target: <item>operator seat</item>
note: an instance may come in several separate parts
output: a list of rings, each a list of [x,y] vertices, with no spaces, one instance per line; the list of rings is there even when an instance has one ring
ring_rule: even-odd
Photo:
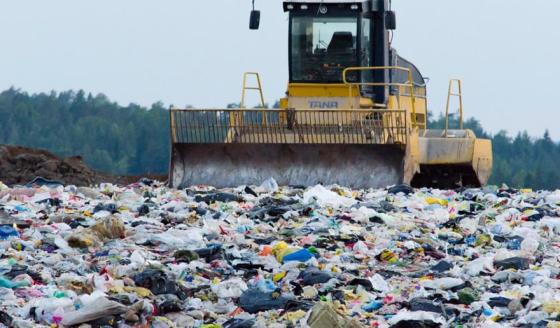
[[[327,51],[326,62],[332,69],[325,73],[328,75],[329,80],[340,80],[342,77],[342,69],[347,67],[356,66],[356,58],[354,48],[354,37],[352,32],[335,32],[328,46]],[[356,81],[358,76],[357,72],[350,72],[347,77],[348,81]]]
[[[351,32],[335,32],[330,42],[327,50],[328,54],[340,54],[351,53],[353,48],[354,42],[353,36]]]

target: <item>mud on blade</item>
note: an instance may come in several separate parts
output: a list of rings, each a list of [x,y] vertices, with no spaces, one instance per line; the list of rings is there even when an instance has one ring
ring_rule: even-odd
[[[280,185],[300,185],[307,186],[319,184],[337,184],[357,188],[379,188],[402,182],[403,176],[403,164],[404,152],[401,147],[386,145],[327,145],[267,144],[173,144],[170,182],[173,187],[182,188],[193,185],[204,184],[219,187],[228,187],[253,184],[258,185],[270,177],[274,177]]]

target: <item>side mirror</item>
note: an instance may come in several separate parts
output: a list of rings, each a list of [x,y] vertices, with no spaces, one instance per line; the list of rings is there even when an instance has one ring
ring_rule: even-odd
[[[397,26],[396,17],[396,13],[393,11],[387,11],[386,14],[386,28],[389,30],[396,30]]]
[[[249,28],[252,30],[258,30],[260,25],[260,11],[256,10],[252,10],[251,13],[250,17],[250,21]]]

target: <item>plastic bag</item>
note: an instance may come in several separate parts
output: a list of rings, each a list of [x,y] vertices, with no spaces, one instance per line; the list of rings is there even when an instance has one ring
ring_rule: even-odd
[[[458,278],[446,277],[447,278],[442,278],[433,280],[429,280],[421,281],[420,283],[424,288],[437,289],[446,290],[450,289],[455,288],[464,284],[463,280]]]
[[[306,190],[303,195],[303,201],[305,204],[309,204],[313,202],[317,202],[317,204],[323,207],[328,206],[336,208],[343,207],[348,207],[354,205],[356,202],[356,200],[342,196],[341,196],[334,192],[327,189],[321,185],[317,185],[313,187]]]
[[[278,191],[279,187],[278,184],[275,179],[271,177],[263,182],[259,187],[259,189],[263,190],[265,192],[270,193]]]
[[[125,313],[128,309],[123,305],[113,301],[111,301],[106,298],[98,298],[95,302],[76,311],[65,313],[62,321],[62,325],[69,326],[76,325],[88,322],[105,317],[111,315],[116,315]]]
[[[246,283],[242,280],[238,278],[235,278],[221,282],[216,285],[212,285],[211,290],[220,298],[237,298],[241,296],[248,288]]]

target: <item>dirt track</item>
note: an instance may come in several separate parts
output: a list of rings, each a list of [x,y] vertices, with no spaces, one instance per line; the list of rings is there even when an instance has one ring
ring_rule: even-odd
[[[128,184],[139,180],[140,176],[113,176],[106,174],[96,172],[88,167],[79,156],[70,157],[62,159],[47,151],[15,146],[0,145],[0,181],[8,185],[25,184],[38,177],[61,182],[67,184],[82,186],[92,185],[104,182],[108,182],[122,184]],[[166,176],[147,176],[150,178],[160,180],[165,180]]]

